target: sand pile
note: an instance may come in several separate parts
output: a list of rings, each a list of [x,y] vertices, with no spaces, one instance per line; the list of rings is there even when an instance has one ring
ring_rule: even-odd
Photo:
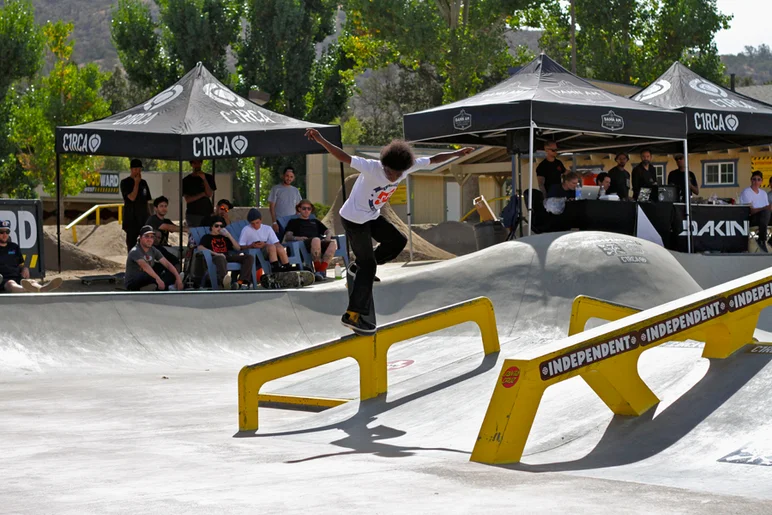
[[[439,248],[428,242],[420,236],[414,233],[412,237],[413,245],[413,254],[414,260],[438,260],[449,259],[456,256]],[[342,192],[339,190],[331,209],[323,220],[323,223],[328,227],[334,230],[335,234],[344,234],[344,230],[338,213],[342,204]],[[381,214],[391,223],[406,236],[408,235],[408,226],[395,214],[390,205],[387,205],[381,209]],[[355,174],[346,178],[345,185],[347,192],[350,192],[356,179],[359,174]],[[406,247],[404,251],[397,257],[396,261],[407,261],[409,258],[409,247]]]
[[[463,255],[475,252],[477,248],[474,230],[474,224],[470,223],[454,221],[449,221],[438,224],[428,224],[421,226],[413,226],[414,233],[420,235],[423,239],[441,249],[456,255]]]
[[[122,267],[124,263],[109,260],[84,251],[72,244],[66,241],[63,236],[61,244],[61,250],[62,270],[92,270],[113,269]],[[58,269],[57,256],[57,244],[55,226],[51,232],[47,226],[44,235],[44,244],[45,264],[46,270],[54,271]]]

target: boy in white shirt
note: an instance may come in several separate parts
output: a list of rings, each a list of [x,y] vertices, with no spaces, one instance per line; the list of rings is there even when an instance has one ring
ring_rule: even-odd
[[[347,310],[341,318],[342,324],[360,334],[371,334],[375,332],[376,326],[363,318],[369,314],[374,278],[378,264],[383,264],[396,258],[406,245],[408,239],[380,214],[380,208],[387,203],[399,184],[409,173],[443,161],[470,153],[473,149],[469,147],[452,152],[439,153],[431,157],[415,158],[409,145],[402,140],[395,140],[381,150],[380,161],[348,155],[345,151],[327,141],[316,129],[308,129],[305,136],[321,145],[338,160],[361,172],[355,183],[349,196],[340,210],[340,214],[347,238],[356,260],[349,265],[349,272],[355,279]],[[372,239],[379,242],[378,248],[372,249]]]
[[[750,224],[758,226],[757,240],[759,248],[764,252],[768,252],[766,243],[767,239],[767,229],[769,224],[771,211],[772,207],[769,202],[767,192],[760,189],[763,179],[763,174],[759,171],[753,171],[751,178],[751,186],[744,189],[740,196],[740,200],[741,204],[750,204],[751,208]]]
[[[269,261],[273,272],[286,271],[290,270],[289,262],[286,250],[278,240],[277,236],[273,229],[269,226],[262,225],[262,215],[258,209],[252,208],[248,213],[247,219],[250,224],[243,228],[240,235],[238,243],[242,249],[249,248],[262,249],[262,251]]]

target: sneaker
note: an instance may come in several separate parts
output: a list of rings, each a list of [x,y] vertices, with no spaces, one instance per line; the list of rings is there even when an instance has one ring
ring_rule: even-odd
[[[766,244],[767,243],[762,240],[758,240],[758,245],[761,250],[765,253],[768,253],[769,251]]]
[[[355,323],[352,319],[347,311],[341,318],[342,325],[348,328],[353,330],[356,334],[368,335],[376,333],[376,327],[365,320],[362,316],[358,317],[357,321]]]
[[[347,272],[351,277],[353,279],[355,278],[359,268],[355,261],[351,261],[348,267],[347,268]],[[376,276],[374,276],[374,282],[379,282],[382,280]]]
[[[324,282],[326,279],[326,275],[321,272],[315,272],[314,277],[315,275],[315,282]]]
[[[22,279],[21,285],[26,292],[33,293],[37,293],[42,290],[41,286],[36,282],[29,279]]]

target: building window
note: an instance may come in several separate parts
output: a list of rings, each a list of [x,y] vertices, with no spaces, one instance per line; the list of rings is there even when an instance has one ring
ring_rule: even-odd
[[[666,185],[666,177],[665,164],[653,164],[652,165],[654,169],[656,177],[657,183],[661,185]]]
[[[737,172],[736,174],[737,161],[733,160],[731,161],[717,161],[703,162],[703,186],[709,187],[737,186]]]

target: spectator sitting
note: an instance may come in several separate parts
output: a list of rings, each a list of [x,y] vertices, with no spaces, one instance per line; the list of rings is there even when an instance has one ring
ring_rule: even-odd
[[[216,205],[214,215],[207,216],[202,223],[204,227],[211,227],[213,223],[213,217],[218,216],[222,218],[226,227],[231,225],[231,220],[229,214],[230,210],[232,210],[233,206],[229,200],[225,199],[221,199]]]
[[[579,178],[578,174],[572,171],[568,171],[561,176],[561,183],[552,185],[548,193],[548,198],[557,198],[576,199],[576,189],[579,182]]]
[[[263,254],[269,260],[273,272],[290,270],[289,260],[285,249],[279,241],[275,232],[270,226],[262,225],[262,215],[258,209],[252,208],[249,212],[247,218],[249,225],[242,230],[239,240],[239,245],[243,248],[249,248],[262,249]]]
[[[148,218],[145,225],[150,225],[159,236],[155,239],[154,245],[163,255],[169,261],[176,267],[179,265],[179,259],[164,247],[169,246],[168,239],[170,231],[179,231],[179,227],[174,224],[170,219],[166,218],[168,211],[168,199],[164,196],[160,196],[153,201],[155,213]]]
[[[301,200],[296,207],[299,217],[290,220],[287,224],[284,241],[303,241],[305,248],[311,253],[317,282],[326,280],[326,271],[337,249],[337,242],[332,240],[332,233],[320,220],[309,218],[314,211],[314,205],[308,200]]]
[[[204,235],[198,245],[198,250],[209,249],[212,253],[212,261],[216,268],[217,282],[217,287],[223,289],[223,281],[227,273],[227,262],[241,263],[243,283],[240,283],[242,288],[247,289],[251,283],[252,276],[251,271],[254,265],[255,257],[249,254],[234,252],[241,250],[241,246],[225,228],[225,222],[222,217],[213,216],[209,234]],[[201,264],[204,257],[199,255],[196,259],[197,267],[195,263],[193,277],[200,277]]]
[[[770,205],[772,205],[772,175],[769,180],[768,186],[770,190],[767,194],[768,196],[768,200]]]
[[[155,232],[150,225],[146,225],[141,228],[138,243],[132,248],[127,257],[126,270],[124,281],[126,289],[130,291],[138,291],[143,287],[155,283],[158,290],[170,289],[182,290],[183,286],[181,278],[175,267],[164,257],[158,249],[154,247]]]
[[[10,240],[11,222],[3,219],[0,224],[0,292],[18,293],[31,292],[44,292],[51,291],[61,286],[62,278],[55,278],[44,286],[30,279],[30,270],[24,263],[24,257],[18,244]]]
[[[763,179],[763,174],[759,171],[753,171],[751,178],[751,185],[742,191],[740,197],[741,204],[750,204],[750,224],[758,226],[757,239],[759,248],[765,252],[769,252],[766,245],[767,235],[767,230],[770,219],[770,211],[772,208],[769,203],[768,197],[766,192],[760,189]]]
[[[596,183],[599,187],[598,198],[605,195],[609,188],[611,184],[611,179],[607,172],[602,172],[597,175],[596,179]]]

